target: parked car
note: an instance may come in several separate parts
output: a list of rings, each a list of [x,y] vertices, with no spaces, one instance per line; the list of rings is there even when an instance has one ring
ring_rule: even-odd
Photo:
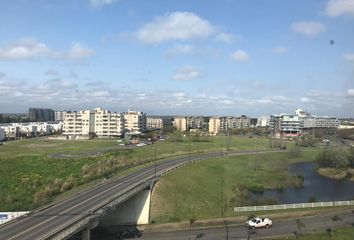
[[[252,229],[259,228],[264,228],[262,227],[268,228],[272,226],[272,220],[271,220],[267,218],[262,218],[256,217],[246,221],[246,223],[247,227]]]
[[[144,143],[139,143],[135,146],[139,147],[146,146],[146,144]]]

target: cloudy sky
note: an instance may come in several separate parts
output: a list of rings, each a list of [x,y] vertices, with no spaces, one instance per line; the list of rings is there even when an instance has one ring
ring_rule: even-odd
[[[64,0],[60,1],[38,0],[1,0],[0,5],[0,112],[27,112],[29,107],[48,107],[59,110],[76,110],[103,107],[113,111],[123,111],[130,108],[153,114],[249,115],[256,116],[274,113],[292,113],[295,108],[301,107],[317,115],[354,116],[354,0],[266,0],[148,0]]]

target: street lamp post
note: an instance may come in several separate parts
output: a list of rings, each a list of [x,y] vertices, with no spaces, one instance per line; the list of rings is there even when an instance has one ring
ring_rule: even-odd
[[[154,151],[155,149],[154,153],[155,151],[155,156],[154,160],[155,170],[154,169],[155,175],[155,179],[156,177],[156,166],[157,154],[157,150],[155,146]]]

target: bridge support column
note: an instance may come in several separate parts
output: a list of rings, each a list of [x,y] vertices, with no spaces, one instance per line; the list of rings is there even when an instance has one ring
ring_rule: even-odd
[[[151,193],[151,189],[145,189],[126,201],[104,216],[100,221],[100,226],[104,227],[108,227],[120,225],[128,225],[145,224],[149,223],[150,207]]]
[[[85,227],[82,231],[82,240],[90,240],[90,232],[91,230],[89,226]]]

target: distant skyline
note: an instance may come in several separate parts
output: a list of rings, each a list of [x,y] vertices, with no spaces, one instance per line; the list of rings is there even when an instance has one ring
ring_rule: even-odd
[[[0,112],[17,113],[26,113],[29,107],[40,107],[58,110],[76,110],[102,107],[112,111],[123,112],[129,108],[145,112],[151,115],[237,115],[257,116],[281,113],[292,113],[297,108],[302,108],[316,115],[325,115],[343,117],[354,117],[354,30],[354,0],[286,0],[282,1],[274,0],[211,0],[207,1],[193,0],[146,1],[142,0],[69,0],[57,1],[35,0],[2,0],[0,4]]]

